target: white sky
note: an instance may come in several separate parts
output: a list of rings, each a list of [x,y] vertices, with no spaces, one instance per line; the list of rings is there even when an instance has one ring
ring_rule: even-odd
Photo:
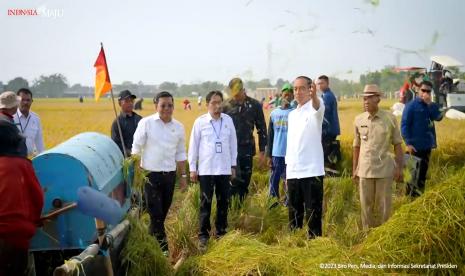
[[[68,79],[70,85],[77,83],[93,85],[95,73],[93,65],[100,48],[100,42],[104,42],[112,83],[120,83],[126,80],[134,82],[142,81],[147,84],[154,84],[166,81],[189,83],[210,80],[225,83],[234,76],[257,80],[269,77],[291,79],[298,75],[316,76],[322,74],[357,80],[360,73],[396,64],[395,50],[386,46],[415,50],[426,49],[420,53],[422,57],[410,54],[401,54],[401,66],[429,66],[429,55],[448,54],[465,63],[465,1],[457,0],[380,0],[376,7],[365,0],[324,1],[308,0],[190,0],[123,1],[58,0],[54,1],[0,1],[0,25],[2,37],[0,45],[0,81],[5,82],[20,75],[30,81],[42,74],[63,73]],[[49,11],[58,10],[60,14],[57,18],[42,16],[8,16],[8,9],[33,9],[44,10]],[[435,33],[440,34],[436,44],[431,43]]]

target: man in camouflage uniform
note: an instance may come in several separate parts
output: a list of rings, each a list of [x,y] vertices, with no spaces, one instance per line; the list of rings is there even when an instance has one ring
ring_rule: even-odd
[[[229,88],[231,97],[223,103],[223,112],[232,117],[236,130],[238,146],[237,169],[237,173],[236,178],[232,180],[231,196],[238,196],[242,201],[248,193],[248,189],[252,173],[253,165],[253,157],[256,153],[255,139],[253,135],[254,127],[257,129],[259,149],[259,161],[263,167],[265,160],[265,149],[267,142],[267,133],[265,120],[261,104],[256,100],[246,95],[242,80],[239,78],[233,78],[229,83]]]

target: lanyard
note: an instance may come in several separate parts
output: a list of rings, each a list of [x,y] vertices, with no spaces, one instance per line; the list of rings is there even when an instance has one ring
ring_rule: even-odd
[[[222,119],[224,118],[220,118],[220,128],[218,134],[213,123],[213,120],[210,121],[210,122],[212,126],[216,136],[219,141],[222,127]]]
[[[20,118],[18,114],[19,113],[16,113],[18,120],[21,130],[21,133],[24,133],[25,132],[28,125],[31,117],[33,116],[30,115],[28,116],[25,127],[23,128],[25,129],[23,129]]]

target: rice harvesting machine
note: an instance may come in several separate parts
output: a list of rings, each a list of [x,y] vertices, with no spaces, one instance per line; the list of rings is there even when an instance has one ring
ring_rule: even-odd
[[[93,132],[86,132],[73,137],[59,145],[36,156],[32,161],[35,172],[43,190],[45,199],[42,214],[43,226],[37,229],[36,233],[31,242],[30,249],[34,257],[31,261],[37,275],[49,275],[51,271],[60,265],[69,258],[79,261],[90,252],[93,257],[102,251],[117,254],[119,250],[112,250],[124,243],[124,237],[130,223],[125,219],[125,215],[129,212],[131,203],[131,191],[130,186],[133,173],[123,174],[123,155],[116,144],[107,136]],[[117,259],[110,258],[111,254],[104,253],[104,266],[109,270],[109,264],[114,266],[118,263]],[[80,257],[72,257],[80,253]]]

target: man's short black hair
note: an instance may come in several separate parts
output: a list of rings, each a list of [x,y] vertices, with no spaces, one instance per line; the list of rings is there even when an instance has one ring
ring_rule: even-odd
[[[31,98],[33,97],[32,92],[27,88],[21,88],[17,91],[16,95],[17,94],[19,97],[20,93],[23,93],[31,96]]]
[[[420,88],[423,84],[424,85],[428,86],[432,88],[433,86],[432,82],[431,82],[427,80],[423,80],[420,84]]]
[[[306,76],[299,76],[295,79],[303,79],[307,81],[307,85],[310,86],[311,86],[312,82],[313,82],[312,79]]]
[[[318,77],[318,80],[324,80],[329,83],[329,79],[328,76],[324,75],[322,75]]]
[[[223,101],[223,96],[222,92],[221,92],[217,90],[212,90],[214,91],[209,92],[206,97],[206,103],[208,104],[213,96],[220,96],[222,101]]]
[[[156,95],[153,100],[154,103],[157,104],[160,98],[171,98],[174,104],[174,99],[171,93],[170,93],[166,91],[162,91],[157,94]]]

